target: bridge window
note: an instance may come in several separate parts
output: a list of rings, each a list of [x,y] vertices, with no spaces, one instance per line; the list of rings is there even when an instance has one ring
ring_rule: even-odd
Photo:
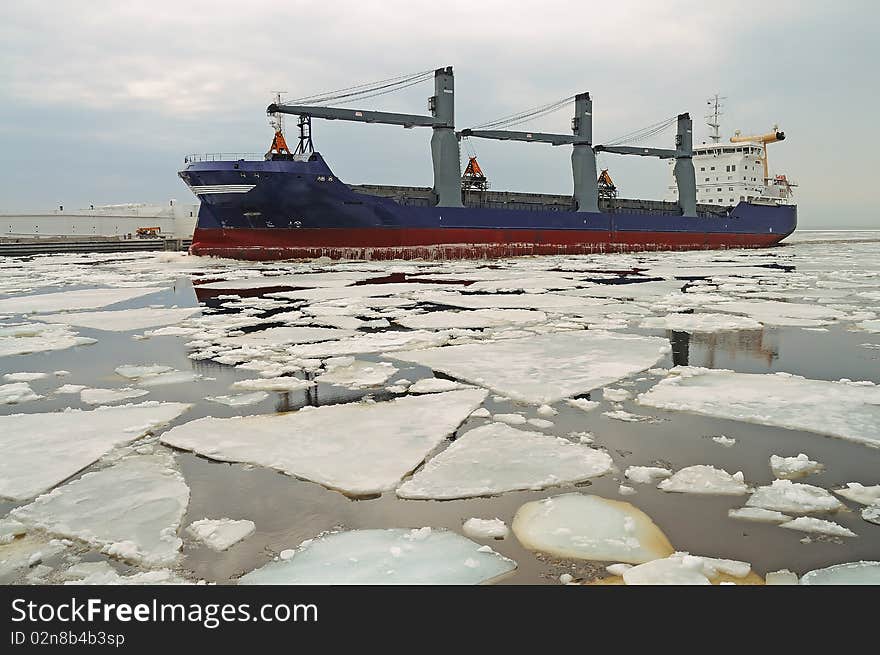
[[[709,169],[713,171],[715,170],[715,167],[713,166]]]

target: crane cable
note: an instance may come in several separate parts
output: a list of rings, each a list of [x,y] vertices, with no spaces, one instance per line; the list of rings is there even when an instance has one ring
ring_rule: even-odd
[[[638,130],[633,131],[611,140],[604,142],[604,145],[611,146],[621,145],[626,143],[630,144],[639,142],[660,134],[677,121],[677,116],[672,117]]]
[[[292,101],[293,104],[302,104],[306,103],[318,105],[327,103],[332,101],[343,100],[342,104],[394,92],[425,81],[434,76],[434,69],[428,70],[358,85],[298,98]]]
[[[561,109],[568,103],[574,100],[575,96],[570,96],[557,101],[529,109],[513,114],[476,126],[470,129],[495,129],[505,127],[512,127],[534,119],[540,118],[555,112]]]

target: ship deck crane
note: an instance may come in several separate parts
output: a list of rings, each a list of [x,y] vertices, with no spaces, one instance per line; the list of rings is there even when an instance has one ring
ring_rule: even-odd
[[[746,142],[761,143],[763,152],[762,157],[764,176],[764,183],[767,183],[769,179],[769,169],[767,153],[767,144],[783,140],[785,139],[785,133],[778,130],[778,125],[774,125],[771,131],[767,133],[759,135],[742,136],[739,130],[736,131],[734,136],[730,138],[730,143],[741,143]]]
[[[435,94],[429,100],[430,116],[331,107],[320,105],[307,105],[272,103],[267,109],[268,114],[289,114],[329,120],[341,120],[402,126],[406,128],[419,127],[430,127],[434,130],[431,143],[434,178],[434,192],[437,198],[437,205],[443,207],[462,207],[460,180],[459,145],[454,130],[454,82],[452,66],[434,70]],[[400,81],[375,89],[403,85]],[[331,98],[343,98],[356,92]]]

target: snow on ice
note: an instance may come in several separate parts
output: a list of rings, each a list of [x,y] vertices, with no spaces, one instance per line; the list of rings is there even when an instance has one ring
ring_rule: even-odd
[[[96,343],[95,339],[78,336],[77,333],[62,325],[47,325],[35,323],[25,323],[12,325],[0,326],[0,356],[7,356],[61,350],[80,345],[88,345]]]
[[[671,476],[658,484],[658,488],[664,491],[710,495],[742,495],[748,493],[749,489],[743,479],[743,475],[740,471],[732,475],[721,469],[706,465],[696,465],[681,469]]]
[[[496,518],[492,519],[470,518],[463,523],[462,530],[466,536],[476,539],[505,539],[509,534],[509,529],[503,520]]]
[[[36,400],[44,397],[34,392],[27,382],[15,382],[7,384],[0,384],[0,404],[14,404]]]
[[[770,468],[775,477],[781,479],[795,479],[819,472],[824,470],[824,465],[816,461],[810,460],[806,454],[801,453],[794,457],[783,457],[775,454],[770,456]]]
[[[492,423],[471,430],[462,435],[445,450],[430,460],[425,467],[398,488],[397,496],[410,499],[451,499],[493,495],[515,490],[535,490],[563,484],[578,482],[603,475],[611,471],[614,462],[607,453],[560,438],[519,430],[504,424]]]
[[[490,582],[515,569],[516,563],[460,535],[444,530],[421,528],[417,529],[355,530],[325,534],[302,543],[290,557],[271,562],[241,577],[238,584],[317,584],[322,585],[369,584],[476,584]]]
[[[670,350],[668,340],[590,330],[580,330],[486,343],[477,343],[390,354],[389,357],[416,363],[484,387],[518,401],[542,405],[587,392],[653,366]]]
[[[201,311],[201,307],[181,308],[152,308],[148,307],[132,309],[41,315],[33,318],[47,323],[68,325],[98,330],[123,332],[170,325],[178,323],[191,316]]]
[[[869,382],[827,381],[810,379],[785,373],[767,374],[745,374],[727,370],[690,367],[675,367],[670,376],[636,399],[639,404],[670,410],[685,411],[717,417],[830,435],[880,448],[880,433],[876,430],[880,420],[880,387]]]
[[[391,363],[383,362],[378,363],[356,360],[352,357],[339,357],[337,358],[328,358],[324,363],[326,371],[317,378],[318,382],[358,389],[378,386],[382,385],[399,370]]]
[[[80,399],[82,403],[93,405],[100,405],[114,403],[122,400],[134,398],[146,395],[150,392],[142,389],[124,388],[111,389],[103,388],[85,388],[80,391]]]
[[[774,480],[771,485],[759,487],[751,496],[746,503],[746,507],[754,507],[782,512],[789,512],[797,514],[805,514],[814,512],[837,511],[845,506],[824,489],[803,483],[795,483],[788,480]]]
[[[487,392],[480,390],[461,390],[446,393],[404,397],[381,403],[353,403],[319,407],[312,410],[276,415],[237,417],[223,419],[207,417],[173,428],[161,436],[162,442],[177,448],[190,450],[215,460],[245,462],[268,467],[356,496],[370,495],[395,488],[403,476],[413,470],[483,402]]]
[[[845,537],[856,537],[858,535],[850,530],[832,521],[824,520],[812,517],[799,517],[789,521],[782,523],[780,527],[804,532],[815,533],[832,536]]]
[[[144,288],[101,288],[77,290],[0,299],[0,312],[6,312],[21,314],[60,312],[95,309],[166,290],[162,288],[142,287]]]
[[[194,522],[187,527],[187,532],[193,536],[196,540],[203,543],[215,551],[223,551],[253,534],[256,528],[254,522],[249,520],[235,520],[227,518],[211,519],[206,518]]]
[[[611,500],[596,496],[577,493],[570,493],[528,503],[520,507],[513,520],[512,529],[522,544],[531,550],[563,557],[601,561],[612,561],[637,564],[668,556],[674,552],[667,538],[646,514],[628,502]]]
[[[880,585],[880,562],[868,561],[859,561],[834,565],[826,568],[809,571],[802,576],[799,584],[806,585]]]
[[[23,414],[0,416],[0,448],[4,452],[0,462],[0,496],[16,500],[25,500],[49,489],[95,461],[115,446],[126,444],[171,421],[188,409],[191,405],[180,403],[154,403],[103,408],[87,411],[69,409],[62,412]]]
[[[182,542],[176,535],[189,501],[189,489],[180,473],[175,469],[173,457],[167,454],[126,456],[112,466],[83,476],[39,497],[30,504],[12,510],[11,516],[28,526],[67,538],[79,540],[121,559],[150,567],[171,565],[177,560]]]

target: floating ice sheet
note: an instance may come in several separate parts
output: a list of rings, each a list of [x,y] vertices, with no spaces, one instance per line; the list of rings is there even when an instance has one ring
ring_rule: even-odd
[[[746,315],[765,324],[784,326],[815,326],[822,325],[846,318],[844,313],[819,304],[804,304],[784,302],[769,300],[746,300],[716,303],[713,308],[720,311]]]
[[[721,469],[705,465],[694,465],[680,470],[670,477],[660,482],[657,487],[663,491],[709,495],[742,495],[748,493],[749,489],[745,483],[741,471],[732,475]]]
[[[539,405],[551,403],[595,389],[652,366],[669,351],[668,341],[657,338],[589,330],[548,334],[527,338],[446,347],[392,354],[387,356],[426,366],[457,378],[483,386],[513,399]]]
[[[880,422],[880,387],[868,382],[833,382],[809,379],[785,373],[769,374],[749,374],[690,367],[675,367],[670,376],[636,399],[638,403],[663,409],[685,411],[717,417],[830,435],[880,448],[880,433],[876,430]]]
[[[96,343],[95,339],[80,336],[66,326],[56,325],[47,325],[35,323],[26,323],[0,327],[0,356],[18,355],[39,352],[62,350],[79,345],[88,345]]]
[[[359,389],[384,385],[387,380],[399,370],[389,362],[371,362],[355,360],[351,357],[341,357],[339,358],[329,358],[324,363],[327,371],[317,378],[318,382]]]
[[[512,529],[519,540],[529,549],[558,556],[589,560],[622,562],[637,564],[664,557],[673,553],[673,548],[666,537],[647,515],[630,503],[606,499],[598,496],[571,493],[527,503],[519,508],[513,520]]]
[[[234,383],[229,387],[233,390],[242,391],[274,391],[284,393],[302,390],[314,386],[316,382],[290,376],[270,378],[260,378],[241,380]]]
[[[436,311],[423,314],[406,316],[395,320],[399,324],[409,328],[420,329],[476,328],[484,328],[541,323],[547,321],[547,315],[543,312],[539,311],[516,309],[479,309],[470,311]]]
[[[142,287],[144,288],[122,288],[86,289],[0,299],[0,312],[8,312],[18,314],[23,314],[95,309],[162,291],[164,288]]]
[[[49,373],[35,372],[18,372],[16,373],[9,373],[4,375],[3,378],[11,382],[28,382],[48,377]]]
[[[15,404],[40,399],[42,396],[34,392],[27,382],[16,382],[7,384],[0,384],[0,404]]]
[[[216,551],[222,551],[226,550],[235,544],[253,534],[256,527],[253,521],[247,520],[235,520],[227,518],[211,519],[206,518],[194,522],[187,527],[187,531],[196,539]]]
[[[268,467],[354,495],[370,495],[395,488],[403,476],[417,467],[485,398],[487,392],[473,389],[399,398],[392,401],[377,403],[356,403],[319,407],[313,410],[270,416],[254,416],[223,419],[208,417],[182,425],[164,433],[161,438],[164,443],[222,461],[246,462]]]
[[[235,395],[227,395],[210,397],[206,397],[206,401],[214,402],[228,406],[233,407],[245,406],[259,403],[269,397],[269,394],[263,391],[255,391],[257,392]]]
[[[805,532],[842,537],[855,537],[859,535],[835,522],[811,517],[799,517],[784,523],[779,527]]]
[[[69,325],[105,331],[115,331],[122,332],[175,324],[201,311],[200,307],[186,308],[148,308],[142,308],[107,311],[53,314],[34,317],[35,319],[49,323]]]
[[[435,393],[448,391],[471,387],[451,380],[436,378],[426,378],[417,381],[408,387],[407,391],[414,394],[431,393]]]
[[[781,479],[795,479],[819,472],[824,469],[824,465],[816,461],[810,460],[806,454],[801,453],[794,457],[784,457],[776,455],[771,455],[770,460],[770,468],[775,477]]]
[[[832,490],[838,495],[849,500],[865,505],[880,504],[880,485],[866,486],[859,483],[852,482],[847,484],[846,488]]]
[[[13,510],[11,516],[27,525],[64,537],[80,540],[122,559],[147,566],[160,566],[174,564],[182,544],[176,534],[189,501],[189,490],[181,474],[174,469],[172,456],[163,454],[127,457],[110,467],[99,471],[85,474],[80,478],[39,497],[30,504]]]
[[[859,561],[834,565],[826,568],[809,571],[802,576],[800,584],[805,585],[880,585],[880,562],[866,561]]]
[[[403,498],[418,499],[448,499],[484,496],[524,489],[536,490],[552,486],[582,481],[608,473],[613,467],[613,460],[607,453],[563,439],[515,429],[504,424],[493,423],[470,430],[454,442],[444,451],[430,460],[424,468],[398,488],[397,495]]]
[[[304,344],[350,337],[357,333],[353,331],[333,328],[307,327],[275,327],[260,331],[251,332],[243,335],[224,338],[219,342],[223,345],[246,346],[278,346],[288,344]]]
[[[822,488],[802,483],[794,483],[789,480],[775,480],[768,486],[759,487],[747,501],[746,506],[791,513],[802,514],[816,512],[834,511],[844,508],[843,504]]]
[[[4,454],[0,459],[0,496],[17,500],[25,500],[47,490],[95,461],[115,446],[128,443],[157,427],[171,421],[188,409],[191,405],[180,403],[143,403],[143,404],[101,408],[92,411],[70,410],[59,412],[0,416],[0,450]]]
[[[505,523],[500,519],[496,518],[492,519],[471,518],[464,522],[462,529],[466,536],[477,539],[503,539],[507,537],[509,533],[509,529]]]
[[[345,287],[377,275],[375,272],[339,272],[305,273],[300,274],[267,276],[258,276],[210,282],[196,285],[198,290],[223,290],[254,289],[280,287],[300,287],[305,288],[328,287]]]
[[[734,519],[745,520],[768,523],[783,523],[791,520],[792,517],[781,512],[754,507],[745,507],[728,510],[728,516]]]
[[[122,400],[134,398],[146,395],[150,392],[142,389],[124,388],[110,389],[104,388],[86,388],[81,390],[80,394],[80,398],[83,403],[94,405],[98,405],[114,403]]]
[[[658,480],[670,477],[672,475],[672,471],[668,469],[659,467],[635,466],[629,466],[625,472],[625,477],[635,483],[650,484]]]
[[[421,529],[356,530],[326,534],[302,543],[291,558],[271,562],[243,576],[238,584],[306,584],[329,585],[365,584],[477,584],[489,582],[515,569],[516,563],[460,535],[443,530]]]
[[[135,573],[128,575],[120,575],[106,560],[96,562],[83,562],[75,565],[63,572],[63,576],[68,579],[63,584],[70,585],[177,585],[193,584],[192,582],[180,577],[168,569],[162,569]]]
[[[724,314],[700,313],[687,314],[681,313],[675,313],[660,317],[647,317],[641,322],[640,327],[645,328],[656,328],[675,331],[698,333],[705,333],[740,330],[754,330],[763,328],[762,323],[751,318]]]

